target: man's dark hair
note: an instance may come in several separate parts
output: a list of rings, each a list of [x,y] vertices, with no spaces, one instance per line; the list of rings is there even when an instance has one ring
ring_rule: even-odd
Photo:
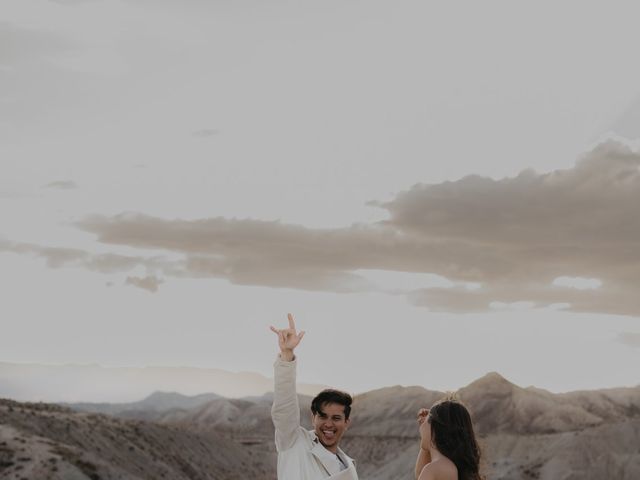
[[[325,389],[318,394],[312,401],[311,406],[311,412],[315,415],[321,411],[322,405],[335,403],[344,406],[345,419],[349,419],[352,401],[353,401],[352,397],[348,393],[332,389]]]

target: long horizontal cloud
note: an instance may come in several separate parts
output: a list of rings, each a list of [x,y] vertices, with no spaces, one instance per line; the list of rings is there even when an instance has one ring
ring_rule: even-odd
[[[80,249],[41,246],[36,244],[13,242],[0,239],[0,251],[29,255],[44,259],[49,268],[80,267],[95,272],[107,274],[128,271],[138,267],[143,267],[149,270],[170,270],[172,263],[160,257],[149,257],[129,256],[109,253],[105,254],[96,254]]]
[[[147,249],[162,249],[180,254],[182,261],[151,263],[166,276],[217,277],[239,284],[344,292],[371,290],[377,288],[362,273],[368,269],[437,274],[454,282],[446,288],[416,288],[407,296],[412,303],[435,310],[459,312],[480,312],[492,309],[492,305],[528,302],[537,307],[556,305],[576,311],[640,316],[640,304],[633,288],[640,283],[640,218],[635,210],[640,202],[640,155],[618,141],[608,140],[583,157],[573,168],[541,174],[528,170],[515,177],[498,180],[474,176],[434,185],[417,184],[381,206],[389,212],[388,221],[339,229],[313,229],[271,221],[219,218],[196,220],[167,220],[133,212],[108,217],[97,215],[82,219],[76,226],[95,235],[100,242]],[[595,279],[584,283],[602,286],[587,289],[571,288],[570,281],[554,282],[557,277]],[[138,265],[131,257],[115,257],[124,271],[128,262]],[[94,270],[96,261],[85,258],[83,262]],[[464,282],[475,282],[479,288],[465,288]]]
[[[97,235],[100,242],[144,248],[164,249],[185,254],[184,273],[197,276],[225,277],[235,283],[297,288],[313,290],[348,291],[367,289],[368,283],[363,277],[351,272],[360,269],[372,269],[413,272],[437,272],[447,277],[465,281],[479,281],[478,271],[475,267],[467,268],[468,264],[482,265],[483,269],[494,274],[502,267],[500,257],[484,254],[481,258],[465,242],[428,241],[382,225],[356,226],[344,229],[309,229],[299,226],[266,221],[217,218],[193,221],[179,220],[166,220],[139,214],[122,214],[112,217],[92,216],[78,223],[81,228]]]

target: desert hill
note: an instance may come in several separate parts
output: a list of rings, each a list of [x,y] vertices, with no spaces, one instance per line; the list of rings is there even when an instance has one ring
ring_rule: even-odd
[[[526,389],[515,385],[496,373],[490,373],[456,392],[460,399],[470,406],[476,419],[479,433],[515,433],[522,434],[549,433],[583,429],[603,423],[604,419],[585,408],[584,402],[579,402],[577,398],[556,395],[537,389]],[[613,416],[609,420],[616,420]]]
[[[0,400],[0,479],[100,480],[131,480],[154,479],[188,480],[239,480],[247,477],[269,479],[274,467],[260,462],[256,465],[250,449],[213,432],[201,435],[171,426],[135,420],[125,420],[104,415],[76,412],[56,405],[21,403],[9,400]]]

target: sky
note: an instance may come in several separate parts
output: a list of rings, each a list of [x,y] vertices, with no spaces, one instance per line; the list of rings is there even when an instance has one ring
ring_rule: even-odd
[[[358,391],[399,384],[445,390],[458,388],[493,370],[520,385],[563,391],[639,385],[640,349],[640,218],[636,212],[640,194],[640,66],[635,59],[640,38],[634,2],[429,2],[335,1],[4,0],[0,7],[0,283],[2,293],[0,361],[20,363],[206,367],[270,374],[278,343],[268,325],[285,326],[290,311],[306,335],[298,351],[300,380]]]

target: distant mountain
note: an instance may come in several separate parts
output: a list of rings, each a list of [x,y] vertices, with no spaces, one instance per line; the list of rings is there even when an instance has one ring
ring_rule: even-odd
[[[143,400],[124,404],[92,403],[61,404],[74,410],[115,416],[125,419],[132,419],[150,421],[178,426],[192,431],[203,432],[223,432],[241,436],[248,433],[266,438],[273,438],[273,427],[270,414],[273,397],[271,392],[261,396],[248,397],[241,399],[229,399],[213,394],[207,394],[190,397],[172,393],[157,392]],[[299,395],[301,418],[301,424],[307,428],[311,428],[310,413],[311,397]]]
[[[218,399],[196,408],[188,411],[173,411],[158,417],[156,421],[160,423],[176,425],[191,431],[204,432],[222,432],[241,437],[248,435],[272,439],[274,434],[271,416],[272,395],[265,396],[254,400],[240,399]],[[300,412],[301,424],[306,428],[311,428],[311,397],[299,395]]]
[[[147,396],[152,392],[160,391],[179,392],[184,395],[197,395],[210,392],[229,398],[238,398],[250,396],[260,396],[273,389],[273,380],[257,373],[241,372],[236,373],[217,369],[212,369],[185,367],[102,367],[98,365],[67,365],[57,366],[33,364],[17,364],[0,362],[0,396],[20,401],[35,401],[77,403],[82,402],[108,402],[113,403],[134,402]],[[298,389],[301,394],[315,395],[326,386],[321,385],[299,384]]]
[[[131,416],[131,412],[138,412],[149,417],[150,414],[158,413],[159,414],[174,409],[191,409],[217,399],[224,398],[219,395],[213,393],[190,396],[183,395],[175,392],[155,392],[142,400],[136,402],[120,403],[74,403],[70,404],[62,403],[61,405],[66,406],[74,410],[118,416]]]

